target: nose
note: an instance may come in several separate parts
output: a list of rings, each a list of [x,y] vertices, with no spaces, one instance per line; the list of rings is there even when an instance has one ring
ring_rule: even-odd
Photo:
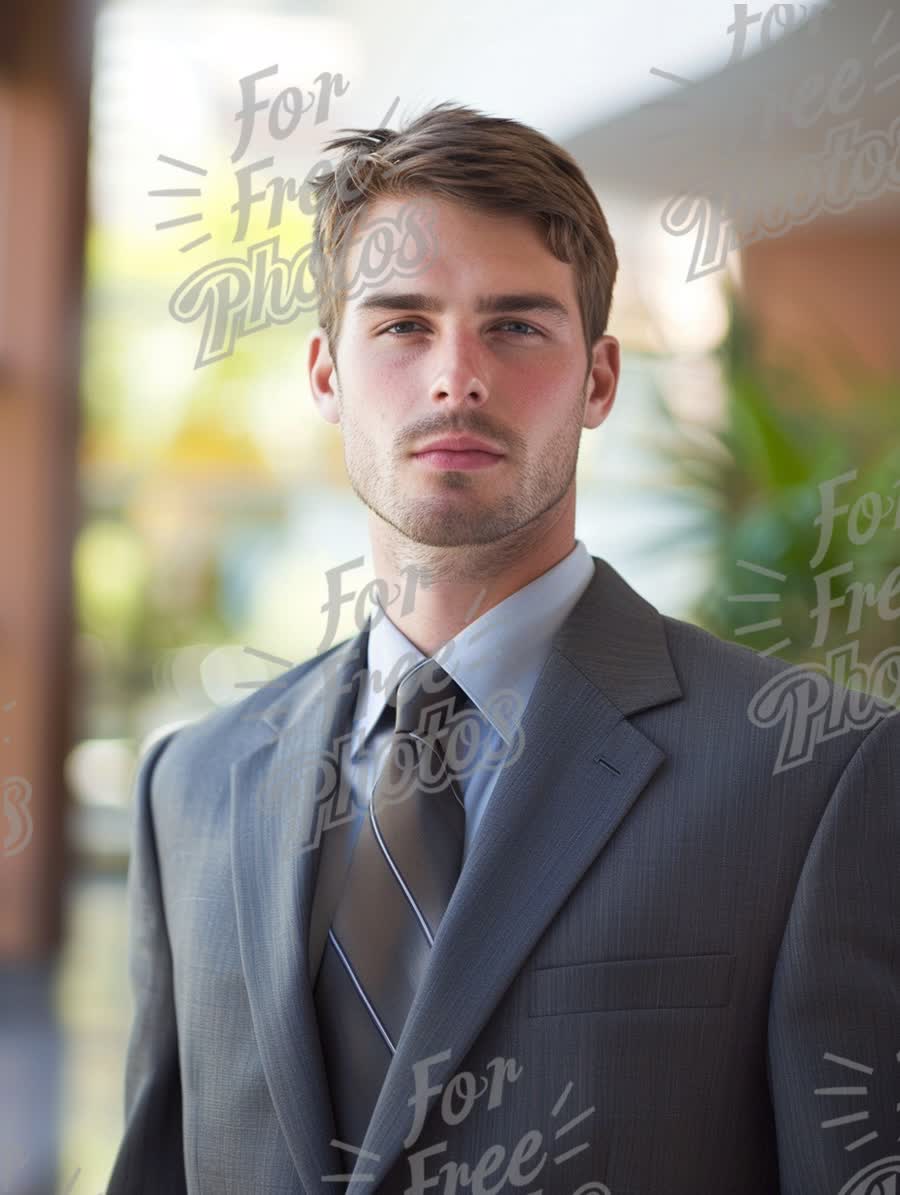
[[[488,399],[488,386],[482,375],[478,353],[461,332],[458,336],[448,338],[441,366],[430,388],[430,398],[445,407],[468,407],[481,405]]]

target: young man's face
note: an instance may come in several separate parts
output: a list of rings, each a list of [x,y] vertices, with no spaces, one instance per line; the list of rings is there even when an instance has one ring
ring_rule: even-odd
[[[494,543],[554,508],[572,490],[581,429],[598,425],[612,407],[619,366],[618,343],[606,336],[595,343],[589,372],[572,267],[553,257],[527,219],[474,211],[454,202],[428,196],[422,198],[428,218],[429,250],[424,264],[409,274],[385,270],[386,279],[355,287],[344,311],[335,371],[323,333],[316,332],[310,347],[310,377],[315,399],[325,419],[341,424],[347,470],[354,490],[371,510],[414,542],[436,546]],[[429,457],[418,454],[429,442],[446,435],[472,435],[495,446],[500,456]],[[382,198],[369,209],[367,223],[380,223],[419,201],[408,197]],[[557,307],[523,306],[509,296],[541,296]],[[356,278],[361,239],[350,254],[345,277]],[[491,310],[480,309],[484,301],[502,296],[508,297]]]

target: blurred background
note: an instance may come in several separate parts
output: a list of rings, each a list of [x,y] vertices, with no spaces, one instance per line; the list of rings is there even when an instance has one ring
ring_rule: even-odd
[[[388,10],[356,0],[236,3],[162,0],[12,0],[0,8],[0,900],[0,1190],[20,1194],[103,1191],[122,1131],[124,1058],[130,1019],[125,891],[134,771],[140,752],[160,730],[232,702],[317,651],[325,633],[326,570],[361,556],[356,591],[372,578],[364,509],[347,484],[339,431],[316,415],[304,370],[313,309],[236,335],[250,247],[278,238],[273,251],[289,259],[310,243],[313,211],[302,186],[340,128],[398,126],[445,99],[534,124],[578,159],[605,209],[621,260],[609,329],[624,345],[623,375],[612,417],[581,440],[576,534],[661,610],[760,652],[836,670],[857,665],[847,684],[887,696],[900,634],[900,17],[881,0],[823,4],[726,4],[724,0],[476,3],[429,7],[398,0]],[[251,131],[239,117],[248,85],[260,107]],[[335,641],[356,632],[352,605],[345,605]],[[260,192],[242,221],[241,192]]]

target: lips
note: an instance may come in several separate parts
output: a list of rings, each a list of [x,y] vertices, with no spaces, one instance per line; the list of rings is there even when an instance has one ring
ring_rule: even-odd
[[[502,456],[503,452],[490,443],[470,436],[453,436],[442,438],[431,442],[423,446],[413,454],[418,455],[433,452],[481,452],[496,456]]]
[[[453,471],[489,469],[500,465],[506,457],[495,453],[478,450],[460,450],[452,451],[437,449],[439,450],[429,450],[415,454],[413,458],[421,467]]]

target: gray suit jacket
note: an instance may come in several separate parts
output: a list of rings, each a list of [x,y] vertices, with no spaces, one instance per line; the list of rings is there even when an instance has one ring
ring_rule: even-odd
[[[309,974],[342,872],[340,821],[324,764],[350,726],[369,628],[232,706],[164,737],[145,757],[138,778],[129,892],[129,962],[136,1009],[126,1062],[126,1125],[108,1190],[111,1195],[299,1195],[304,1192],[505,1191],[626,1195],[861,1195],[900,1170],[900,932],[900,722],[892,705],[877,703],[875,720],[822,734],[804,763],[782,766],[816,722],[795,716],[809,690],[787,663],[726,642],[658,611],[596,556],[594,578],[556,636],[523,720],[524,750],[501,773],[439,933],[368,1130],[352,1181],[329,1181],[341,1168]],[[811,678],[836,699],[848,694],[820,677]]]

